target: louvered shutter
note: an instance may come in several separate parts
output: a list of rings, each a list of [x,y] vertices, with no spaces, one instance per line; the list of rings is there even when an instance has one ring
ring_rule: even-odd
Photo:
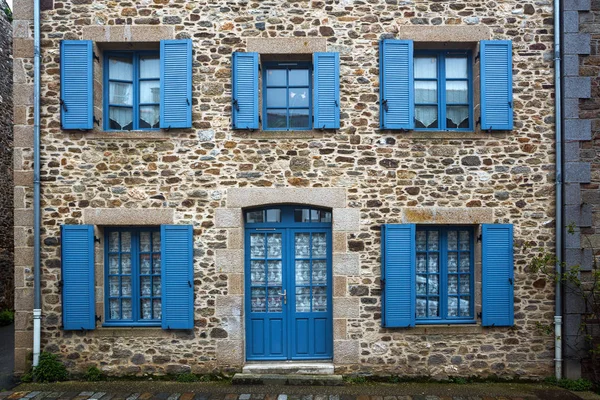
[[[161,262],[162,284],[162,329],[192,329],[194,324],[193,255],[193,229],[191,225],[161,225]]]
[[[480,71],[481,83],[480,87],[481,97],[481,130],[513,130],[513,102],[512,79],[512,42],[508,40],[488,40],[480,42]]]
[[[162,40],[160,43],[160,128],[164,129],[177,128],[191,128],[192,123],[192,42],[189,38],[182,40]]]
[[[339,84],[340,80],[339,59],[339,53],[335,52],[313,54],[314,77],[314,122],[313,127],[316,129],[339,129],[340,125],[340,99]]]
[[[232,69],[232,125],[233,129],[259,129],[258,104],[259,106],[258,91],[259,72],[258,67],[258,53],[249,53],[233,52]]]
[[[94,238],[93,225],[62,225],[61,230],[61,264],[63,329],[68,330],[95,330],[95,303]]]
[[[416,258],[415,235],[415,224],[389,224],[382,226],[382,275],[383,279],[382,286],[382,327],[411,327],[415,325],[415,262]]]
[[[513,249],[513,226],[508,224],[483,224],[482,229],[482,326],[512,326],[514,322],[514,284]]]
[[[381,129],[414,129],[414,91],[413,40],[399,40],[385,39],[380,42],[380,125]]]
[[[62,40],[60,46],[60,63],[61,79],[60,94],[61,124],[63,129],[73,129],[88,130],[93,129],[94,107],[93,87],[94,83],[93,78],[93,52],[92,41],[86,40]]]

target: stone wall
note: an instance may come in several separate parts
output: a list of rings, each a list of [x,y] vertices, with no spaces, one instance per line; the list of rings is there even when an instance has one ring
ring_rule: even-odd
[[[12,157],[13,137],[12,118],[13,114],[12,55],[12,26],[8,15],[3,11],[9,7],[4,0],[0,0],[0,309],[14,309],[14,298],[13,237],[13,202]]]
[[[162,1],[130,3],[54,0],[43,13],[42,47],[42,191],[43,349],[60,353],[70,370],[81,371],[94,364],[111,374],[175,373],[185,371],[239,370],[244,363],[242,238],[241,213],[246,198],[287,202],[283,189],[294,189],[295,200],[319,205],[321,189],[334,189],[334,230],[334,362],[338,372],[368,372],[398,375],[540,377],[551,374],[553,363],[553,340],[536,329],[536,324],[552,323],[554,299],[553,284],[526,271],[532,253],[522,249],[526,240],[538,251],[554,251],[554,192],[552,6],[509,0],[500,4],[478,1],[467,3],[446,2],[344,1],[236,2]],[[171,209],[174,223],[194,224],[196,326],[192,332],[170,332],[157,329],[99,329],[89,332],[64,332],[61,328],[59,225],[85,223],[90,210]],[[478,224],[482,212],[490,222],[515,224],[515,324],[514,328],[484,328],[480,326],[424,327],[402,330],[380,328],[380,224],[401,222]],[[383,37],[400,37],[400,32],[431,32],[432,43],[464,37],[445,34],[474,27],[492,39],[513,39],[515,131],[508,132],[394,132],[378,130],[378,41]],[[59,40],[95,38],[99,57],[107,39],[162,37],[171,31],[175,37],[194,39],[193,129],[154,133],[65,132],[59,128]],[[246,50],[250,38],[314,38],[324,41],[328,50],[341,52],[341,129],[334,132],[309,131],[299,134],[231,131],[231,52]],[[31,150],[25,143],[15,154],[15,179],[19,178],[21,224],[15,228],[17,252],[22,255],[17,268],[17,370],[22,371],[31,338],[30,205]],[[15,56],[19,66],[30,67],[30,13],[25,5],[15,22]],[[30,134],[27,115],[32,77],[15,69],[15,80],[22,79],[15,107],[18,128]],[[103,287],[97,287],[98,313],[102,312]],[[102,265],[98,265],[97,276],[102,277]]]
[[[563,6],[565,17],[563,32],[564,44],[564,98],[565,178],[565,225],[575,226],[574,233],[566,233],[565,260],[567,266],[581,266],[583,280],[590,278],[594,259],[600,257],[600,174],[598,159],[600,152],[600,62],[600,3],[596,1],[566,1]],[[584,334],[596,331],[593,327],[594,322],[582,320],[582,314],[586,311],[580,294],[571,293],[567,290],[565,294],[565,376],[571,378],[584,377],[600,381],[600,359],[591,360]],[[600,337],[596,337],[596,344],[600,343]],[[587,327],[580,331],[583,322]]]

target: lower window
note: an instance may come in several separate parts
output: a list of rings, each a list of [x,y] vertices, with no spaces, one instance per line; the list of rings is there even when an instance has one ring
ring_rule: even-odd
[[[161,237],[159,228],[141,228],[137,229],[107,229],[105,233],[105,300],[106,308],[105,312],[107,325],[134,325],[157,326],[161,325],[162,311],[161,296],[162,292],[161,271]]]
[[[455,323],[461,321],[467,322],[474,320],[474,304],[473,241],[473,229],[465,227],[416,227],[416,323],[449,322]]]

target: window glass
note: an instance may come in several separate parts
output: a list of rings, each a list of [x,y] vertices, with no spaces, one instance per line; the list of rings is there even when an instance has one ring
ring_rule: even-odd
[[[159,57],[155,56],[140,56],[140,78],[145,79],[151,78],[160,79],[160,66]]]
[[[466,57],[446,57],[446,78],[453,78],[468,79],[468,61]]]
[[[109,79],[114,80],[120,80],[133,81],[133,62],[132,58],[128,57],[109,57]]]
[[[436,79],[437,77],[437,57],[427,57],[419,56],[414,58],[414,75],[415,79],[423,78]]]
[[[305,69],[293,69],[289,71],[289,86],[309,86],[309,70]]]
[[[280,88],[267,88],[267,107],[281,107],[285,108],[287,105],[286,100],[286,96],[287,90]]]
[[[266,67],[263,79],[263,100],[264,114],[263,129],[280,130],[303,130],[310,129],[312,125],[311,103],[312,99],[311,90],[311,70],[307,68],[299,68],[298,63],[281,63],[271,67]]]
[[[471,230],[451,228],[418,228],[416,235],[416,319],[422,321],[469,320],[473,319],[473,306],[472,289],[473,285],[472,252],[472,245],[473,235]]]
[[[269,69],[266,74],[267,80],[267,86],[286,86],[287,82],[286,70],[282,69]]]

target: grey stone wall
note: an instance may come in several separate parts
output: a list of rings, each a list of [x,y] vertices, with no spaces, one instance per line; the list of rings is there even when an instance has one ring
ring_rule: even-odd
[[[580,266],[582,280],[591,278],[594,257],[598,260],[600,253],[600,166],[597,161],[600,154],[600,62],[599,44],[600,23],[600,2],[587,0],[579,1],[570,0],[563,3],[564,24],[562,36],[563,40],[564,115],[563,119],[565,155],[564,166],[565,200],[564,213],[566,226],[570,225],[575,228],[572,234],[565,229],[565,262],[567,267]],[[593,327],[594,322],[583,319],[585,307],[580,294],[566,290],[564,306],[565,376],[569,378],[578,378],[582,376],[596,380],[600,379],[600,358],[591,358],[586,337],[587,332],[600,332]],[[600,344],[600,338],[596,333],[595,344]]]
[[[526,269],[532,253],[523,249],[525,241],[533,245],[533,253],[554,250],[554,204],[552,6],[511,0],[502,2],[358,1],[161,1],[129,3],[80,1],[74,2],[45,1],[42,32],[42,191],[43,349],[59,353],[71,371],[83,371],[92,364],[111,374],[175,373],[185,371],[239,370],[244,363],[242,236],[240,217],[245,198],[257,203],[273,199],[320,204],[320,189],[332,189],[331,206],[334,210],[334,362],[338,372],[364,372],[413,376],[490,376],[539,378],[551,374],[553,363],[553,340],[536,329],[536,325],[553,323],[554,285]],[[89,215],[117,218],[105,209],[169,210],[174,222],[195,225],[195,328],[190,332],[172,332],[156,329],[97,329],[90,332],[64,332],[61,328],[59,225],[85,223]],[[380,224],[403,222],[456,224],[511,223],[515,225],[515,327],[443,326],[399,330],[380,328]],[[482,32],[487,39],[513,39],[515,131],[508,132],[391,132],[378,130],[378,41],[383,37],[405,37],[411,32],[440,46],[455,39],[476,48],[479,35],[469,36],[455,32]],[[193,129],[151,133],[68,132],[60,130],[59,85],[59,40],[93,38],[100,58],[109,41],[143,41],[170,36],[194,40]],[[334,132],[313,131],[300,133],[237,132],[231,130],[231,52],[247,50],[251,38],[297,38],[301,47],[305,37],[319,39],[341,56],[341,129]],[[19,200],[15,213],[17,339],[16,366],[22,372],[31,342],[31,121],[31,23],[30,0],[14,0],[22,6],[15,21],[15,124],[22,139],[15,152],[15,183]],[[102,250],[97,246],[98,315],[102,315]],[[272,190],[276,195],[254,194],[257,189]]]
[[[12,49],[12,25],[7,15],[4,11],[8,6],[4,0],[0,0],[0,309],[14,309],[14,279],[13,254],[14,250],[13,237],[13,181],[12,176],[13,114]]]

